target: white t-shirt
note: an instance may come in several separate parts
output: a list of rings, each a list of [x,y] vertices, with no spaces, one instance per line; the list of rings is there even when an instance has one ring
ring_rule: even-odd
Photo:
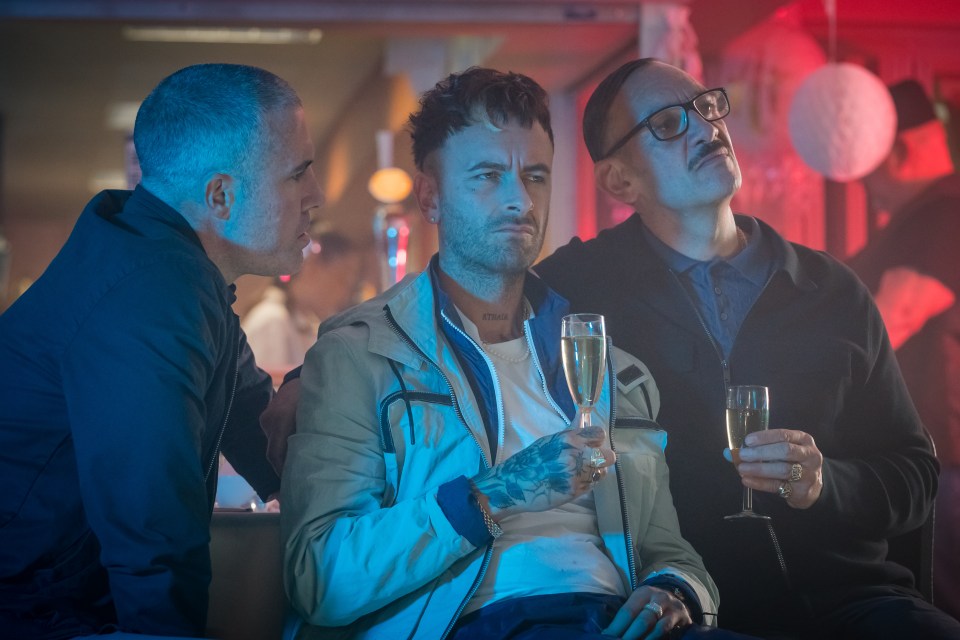
[[[505,518],[499,522],[504,534],[494,541],[493,554],[481,585],[464,609],[464,615],[497,600],[552,593],[587,592],[626,596],[625,589],[616,568],[603,550],[603,541],[599,535],[593,494],[590,492],[573,501],[548,511],[524,513]],[[486,345],[480,339],[476,326],[461,313],[461,318],[466,332],[480,345],[493,365],[504,405],[504,432],[495,463],[502,462],[540,438],[569,428],[568,422],[553,407],[546,397],[541,377],[530,354],[526,335],[508,342]]]

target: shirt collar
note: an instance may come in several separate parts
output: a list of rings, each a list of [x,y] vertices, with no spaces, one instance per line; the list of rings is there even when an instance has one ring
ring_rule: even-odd
[[[771,262],[775,260],[776,268],[782,266],[782,258],[777,257],[775,247],[765,237],[756,219],[749,216],[735,215],[736,224],[744,233],[747,239],[747,244],[744,249],[730,259],[716,258],[704,261],[696,260],[677,251],[662,241],[645,225],[640,226],[643,236],[656,255],[658,255],[670,269],[678,273],[686,273],[698,266],[711,266],[721,263],[726,263],[737,270],[743,277],[760,286],[764,285],[772,272]]]

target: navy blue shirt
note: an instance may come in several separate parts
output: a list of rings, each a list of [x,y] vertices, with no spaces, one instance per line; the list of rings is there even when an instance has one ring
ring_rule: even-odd
[[[676,251],[661,241],[645,225],[641,228],[645,238],[655,252],[680,278],[707,330],[722,353],[724,358],[728,358],[739,329],[772,274],[781,266],[783,261],[770,242],[765,242],[760,227],[752,217],[737,215],[737,226],[746,235],[747,243],[743,250],[728,259],[717,258],[704,261],[696,260]]]

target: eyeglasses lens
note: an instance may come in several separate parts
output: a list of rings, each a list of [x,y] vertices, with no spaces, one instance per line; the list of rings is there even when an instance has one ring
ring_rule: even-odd
[[[649,122],[649,126],[656,137],[661,140],[665,140],[679,135],[686,127],[686,109],[682,106],[673,106],[662,110],[650,117]]]
[[[656,113],[649,118],[649,125],[656,138],[663,140],[668,140],[678,136],[686,131],[688,123],[687,110],[691,104],[706,121],[715,121],[728,115],[730,108],[725,94],[719,90],[713,90],[698,96],[690,103],[668,107]]]
[[[722,118],[729,113],[729,104],[724,93],[718,90],[708,92],[697,97],[694,101],[694,105],[696,109],[705,120],[712,121]]]

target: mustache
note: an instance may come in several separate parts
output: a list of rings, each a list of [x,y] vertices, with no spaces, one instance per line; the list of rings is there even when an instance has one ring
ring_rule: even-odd
[[[707,156],[721,149],[726,149],[729,151],[728,145],[720,139],[718,139],[708,143],[706,143],[690,161],[688,164],[688,169],[692,170],[694,168]]]
[[[536,230],[539,230],[539,225],[536,217],[530,213],[513,216],[508,216],[497,220],[494,225],[496,227],[507,225],[528,225],[532,227]]]

